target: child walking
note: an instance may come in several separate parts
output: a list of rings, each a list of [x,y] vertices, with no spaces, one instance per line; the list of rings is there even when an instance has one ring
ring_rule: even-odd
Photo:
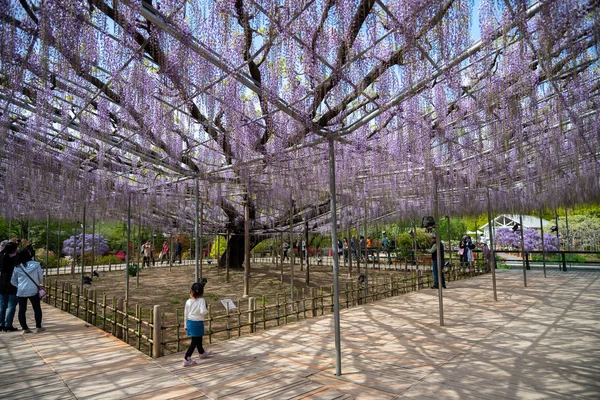
[[[204,287],[204,283],[195,282],[191,288],[190,297],[185,304],[184,315],[184,323],[187,334],[191,339],[191,343],[182,362],[182,366],[189,366],[197,363],[191,357],[194,351],[197,347],[199,354],[199,358],[203,359],[209,356],[213,352],[204,350],[202,344],[202,338],[204,334],[204,315],[208,312],[206,303],[203,297]]]

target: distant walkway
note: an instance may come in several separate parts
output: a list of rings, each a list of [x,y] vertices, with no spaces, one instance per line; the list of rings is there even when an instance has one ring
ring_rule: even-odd
[[[124,270],[126,266],[125,262],[118,264],[114,264],[110,265],[106,264],[90,266],[92,265],[84,265],[85,272],[83,274],[90,275],[92,270],[95,271],[102,272]],[[73,267],[70,264],[69,266],[57,268],[48,268],[48,276],[75,274],[81,274],[81,265],[77,265]],[[182,260],[182,263],[174,262],[172,266],[175,267],[185,265],[195,265],[195,260]],[[143,268],[167,268],[171,265],[165,261],[161,266],[160,262],[156,262],[154,266]],[[142,265],[141,260],[140,263],[133,261],[130,263]],[[204,263],[209,265],[205,258]]]
[[[253,335],[208,346],[215,354],[197,365],[185,368],[180,365],[182,354],[172,355],[154,361],[96,328],[86,328],[84,322],[49,306],[44,307],[47,332],[23,336],[16,333],[0,333],[0,398],[45,398],[112,399],[129,398],[192,399],[386,399],[411,398],[438,399],[599,399],[600,393],[600,272],[549,271],[546,279],[540,271],[528,271],[528,288],[523,288],[522,271],[498,270],[498,302],[493,302],[490,275],[450,283],[445,293],[445,326],[439,326],[437,290],[423,290],[342,311],[342,376],[335,376],[334,347],[331,315],[303,321]]]

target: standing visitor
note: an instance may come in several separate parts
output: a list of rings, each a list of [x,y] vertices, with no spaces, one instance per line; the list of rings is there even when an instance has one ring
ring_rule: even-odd
[[[203,297],[205,282],[196,282],[191,286],[190,297],[185,304],[184,313],[184,325],[188,336],[191,337],[191,343],[186,352],[181,365],[188,366],[196,364],[196,361],[191,358],[195,349],[198,349],[199,355],[199,359],[203,359],[211,355],[212,351],[205,351],[202,345],[202,338],[204,335],[204,316],[208,311],[205,300]]]
[[[0,331],[13,332],[19,330],[13,324],[16,307],[18,302],[17,291],[17,287],[11,283],[12,276],[15,266],[30,260],[34,253],[33,247],[24,239],[23,242],[25,248],[19,252],[18,247],[18,241],[16,238],[9,241],[3,242],[4,246],[0,253]]]
[[[366,244],[364,236],[360,236],[359,242],[360,254],[361,261],[365,261],[366,255]]]
[[[460,242],[459,245],[459,249],[458,247],[457,253],[459,257],[459,264],[461,267],[464,266],[464,242],[465,238],[463,237]]]
[[[161,261],[161,266],[164,261],[169,259],[169,246],[167,240],[164,240],[159,258]]]
[[[492,256],[491,252],[489,248],[485,242],[481,242],[481,249],[483,257],[484,267],[486,272],[490,272],[492,267]]]
[[[434,283],[431,289],[438,289],[438,280],[437,257],[437,241],[435,235],[431,235],[431,243],[432,245],[429,250],[432,256],[432,268]],[[441,257],[441,265],[444,266],[444,250],[443,243],[440,243]],[[446,288],[444,274],[442,269],[442,275],[441,279],[443,288]]]
[[[459,256],[462,249],[461,265],[468,267],[471,265],[469,263],[473,261],[472,249],[475,247],[472,242],[470,237],[468,235],[464,235],[459,245]]]
[[[31,261],[31,256],[30,254],[26,262],[16,265],[12,275],[11,282],[17,289],[17,294],[19,307],[18,318],[24,334],[32,333],[28,326],[26,317],[27,305],[28,299],[31,304],[34,311],[34,315],[37,334],[46,330],[42,326],[42,320],[41,299],[39,293],[40,285],[43,278],[42,270],[39,262],[35,261]]]
[[[175,252],[173,260],[174,263],[179,257],[179,264],[182,264],[182,254],[183,250],[182,249],[182,245],[179,239],[179,238],[176,239],[175,248]]]
[[[150,263],[153,257],[152,252],[153,254],[153,251],[152,246],[150,241],[147,241],[143,246],[142,250],[143,260],[142,269],[146,266],[150,267]]]
[[[370,236],[367,237],[366,246],[367,251],[366,255],[367,261],[368,261],[370,257],[371,259],[374,263],[372,248],[372,240]]]
[[[283,260],[289,259],[288,254],[288,253],[290,246],[287,242],[288,241],[284,241],[282,247],[283,245]]]
[[[349,247],[348,240],[345,236],[343,242],[343,246],[344,262],[346,263],[348,262],[349,252]]]
[[[357,258],[357,246],[356,239],[353,235],[351,238],[350,244],[351,252],[352,259],[356,260]]]
[[[390,250],[390,243],[384,231],[383,235],[382,244],[383,249],[386,253],[387,254],[388,264],[390,265],[392,264]]]

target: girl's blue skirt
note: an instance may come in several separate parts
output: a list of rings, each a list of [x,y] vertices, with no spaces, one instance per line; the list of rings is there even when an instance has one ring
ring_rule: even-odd
[[[187,330],[187,334],[189,337],[193,337],[204,336],[204,321],[199,321],[187,320],[186,326]]]

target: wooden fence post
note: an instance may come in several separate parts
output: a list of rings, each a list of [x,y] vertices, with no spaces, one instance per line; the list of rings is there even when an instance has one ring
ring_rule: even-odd
[[[253,297],[249,297],[248,300],[248,321],[250,328],[250,333],[254,333],[255,331],[255,298]]]
[[[317,310],[317,303],[315,291],[315,287],[310,287],[311,305],[311,307],[312,317],[316,317],[318,315]]]
[[[123,339],[123,330],[122,326],[123,322],[123,314],[119,312],[119,310],[123,310],[123,298],[118,298],[117,303],[116,310],[115,308],[116,320],[116,337],[120,339]]]
[[[153,348],[152,357],[157,358],[161,356],[161,349],[162,335],[161,320],[160,305],[154,305],[153,312]]]
[[[87,310],[86,321],[90,324],[92,324],[93,320],[93,299],[94,291],[93,289],[89,289],[87,293]]]

